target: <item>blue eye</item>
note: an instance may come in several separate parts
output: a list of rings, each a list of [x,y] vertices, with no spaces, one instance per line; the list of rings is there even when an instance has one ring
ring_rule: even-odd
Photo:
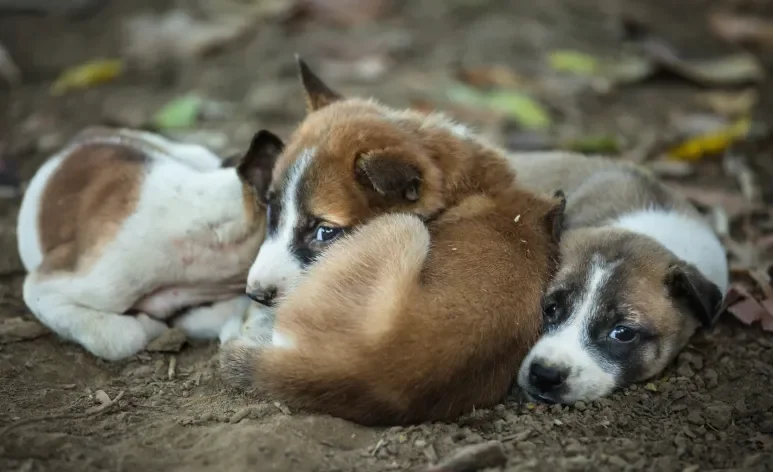
[[[618,325],[611,330],[609,334],[609,338],[622,343],[628,343],[632,342],[638,338],[638,332],[631,328],[626,326]]]
[[[342,228],[338,228],[323,226],[319,226],[316,231],[315,236],[315,240],[321,242],[326,242],[331,241],[339,236],[343,232]]]

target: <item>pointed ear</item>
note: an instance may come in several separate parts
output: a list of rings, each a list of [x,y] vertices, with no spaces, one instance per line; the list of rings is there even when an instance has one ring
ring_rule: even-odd
[[[360,156],[355,162],[357,178],[361,183],[373,189],[378,193],[386,197],[397,198],[412,202],[419,201],[422,181],[420,170],[412,164],[387,155],[376,153],[370,153]]]
[[[309,113],[322,108],[336,101],[343,100],[342,96],[328,87],[309,67],[297,54],[296,58],[300,79],[305,91],[307,110]]]
[[[555,244],[559,244],[563,233],[564,225],[566,203],[566,199],[563,191],[556,191],[553,197],[559,201],[543,216],[543,223],[548,232],[550,233]]]
[[[242,156],[241,161],[237,167],[237,171],[241,179],[253,188],[262,199],[270,184],[272,176],[272,171],[276,160],[283,150],[284,145],[280,138],[266,130],[260,130],[253,137],[247,152]]]
[[[701,322],[704,328],[712,328],[721,313],[720,309],[723,299],[723,295],[717,286],[701,274],[693,265],[678,261],[670,266],[667,273],[665,283],[668,290],[675,303],[684,307]]]

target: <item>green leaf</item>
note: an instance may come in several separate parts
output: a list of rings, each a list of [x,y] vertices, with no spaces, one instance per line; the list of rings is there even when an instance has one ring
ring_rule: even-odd
[[[566,142],[562,147],[567,150],[581,153],[592,154],[619,154],[621,146],[616,136],[600,135],[590,135]]]
[[[557,50],[550,53],[548,57],[549,65],[555,70],[561,72],[566,72],[578,75],[583,75],[587,76],[594,75],[599,65],[598,60],[594,57],[588,54],[572,50]]]
[[[551,126],[551,118],[541,104],[527,95],[519,92],[500,89],[493,92],[489,95],[489,106],[493,109],[506,113],[510,117],[517,121],[522,127],[532,130],[545,129]]]
[[[547,128],[551,125],[551,118],[542,105],[525,93],[506,89],[495,89],[488,92],[484,92],[462,84],[455,84],[447,89],[446,93],[448,98],[454,102],[476,108],[484,108],[498,112],[518,122],[523,128],[531,130],[539,130]]]
[[[155,113],[152,119],[152,124],[159,129],[190,128],[196,123],[203,101],[200,97],[193,95],[187,95],[171,100]]]

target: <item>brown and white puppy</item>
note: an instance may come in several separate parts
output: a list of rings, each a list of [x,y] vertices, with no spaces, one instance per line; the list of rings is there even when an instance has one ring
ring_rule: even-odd
[[[453,418],[472,409],[494,405],[507,394],[523,357],[539,335],[542,293],[555,270],[564,200],[540,197],[516,187],[502,152],[439,115],[426,116],[408,111],[395,111],[372,101],[342,98],[332,92],[301,62],[301,73],[311,111],[297,129],[276,164],[268,195],[268,235],[247,280],[253,297],[265,303],[279,295],[271,337],[224,344],[221,358],[222,374],[229,383],[246,388],[254,385],[261,391],[297,407],[327,413],[365,424],[396,424]]]
[[[132,130],[95,127],[84,130],[40,168],[30,182],[22,202],[18,220],[18,248],[28,275],[24,284],[23,299],[38,319],[61,337],[77,342],[94,355],[110,360],[122,359],[142,350],[148,342],[169,327],[164,321],[185,308],[204,304],[173,321],[195,338],[216,338],[225,319],[246,310],[250,302],[244,295],[245,277],[265,234],[264,209],[254,197],[255,187],[265,180],[261,164],[267,160],[261,153],[280,153],[282,144],[271,135],[257,134],[253,145],[237,168],[224,168],[219,158],[203,147],[170,141],[158,135]]]
[[[728,268],[725,252],[718,238],[689,203],[637,167],[603,158],[556,152],[516,154],[511,156],[511,163],[525,187],[548,194],[557,189],[565,190],[567,197],[565,232],[562,242],[561,267],[546,293],[544,311],[544,334],[528,355],[519,372],[519,385],[533,398],[549,402],[571,403],[605,396],[618,387],[649,378],[661,372],[686,344],[698,326],[713,326],[728,285]]]

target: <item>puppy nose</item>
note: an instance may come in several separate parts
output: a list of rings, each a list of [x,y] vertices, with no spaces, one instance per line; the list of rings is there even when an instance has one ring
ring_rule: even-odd
[[[563,384],[568,375],[567,370],[553,367],[549,367],[539,362],[533,362],[529,371],[529,382],[538,389],[543,392],[548,392]]]
[[[270,287],[264,288],[260,288],[248,291],[247,294],[249,298],[258,303],[262,304],[266,306],[273,306],[274,301],[275,297],[276,299],[277,291],[276,287]]]

